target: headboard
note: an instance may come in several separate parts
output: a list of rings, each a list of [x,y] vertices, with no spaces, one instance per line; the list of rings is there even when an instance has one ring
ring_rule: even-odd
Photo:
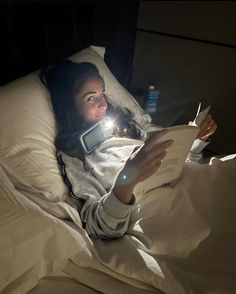
[[[2,85],[14,79],[27,74],[47,64],[55,62],[59,59],[66,57],[90,45],[105,46],[106,50],[105,60],[111,70],[116,77],[124,86],[128,86],[131,79],[136,30],[136,25],[139,5],[138,1],[116,2],[111,3],[107,1],[58,2],[13,2],[0,2],[0,27],[2,39],[0,50],[1,65],[0,84]]]

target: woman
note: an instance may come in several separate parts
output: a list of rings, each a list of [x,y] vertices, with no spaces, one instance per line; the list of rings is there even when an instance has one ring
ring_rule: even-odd
[[[213,160],[213,165],[186,163],[176,185],[169,187],[157,188],[135,198],[132,193],[135,185],[148,177],[158,169],[167,149],[173,142],[169,141],[158,143],[159,138],[165,134],[168,130],[161,130],[150,134],[143,144],[144,135],[141,128],[134,120],[130,111],[112,105],[105,94],[105,85],[96,67],[89,63],[76,64],[70,61],[65,61],[43,71],[40,77],[50,91],[59,131],[56,141],[58,159],[64,179],[68,187],[69,193],[80,215],[84,228],[92,239],[93,247],[102,263],[124,277],[128,277],[149,284],[165,293],[235,293],[235,271],[236,259],[235,248],[236,244],[235,223],[236,202],[235,191],[236,158],[228,161]],[[111,138],[99,146],[89,154],[85,154],[77,137],[107,114],[115,118],[117,126],[114,130],[115,139]],[[199,159],[201,150],[209,136],[215,132],[216,125],[209,114],[201,124],[197,141],[198,149],[189,158]]]
[[[161,160],[165,157],[167,148],[173,144],[172,139],[158,144],[159,139],[169,131],[165,129],[151,133],[140,149],[139,147],[143,142],[143,132],[138,124],[133,118],[132,113],[128,110],[113,106],[108,100],[105,94],[105,84],[95,65],[87,62],[79,63],[75,63],[69,60],[66,60],[52,67],[44,69],[41,73],[41,80],[50,92],[53,106],[58,124],[59,133],[56,139],[56,148],[70,156],[79,158],[84,162],[85,154],[78,138],[82,133],[96,123],[100,121],[107,115],[112,117],[116,123],[114,130],[114,136],[134,139],[129,148],[129,153],[124,158],[118,159],[123,162],[123,166],[114,178],[114,182],[105,187],[103,195],[96,197],[84,194],[78,196],[76,201],[82,220],[87,231],[92,237],[107,238],[108,239],[121,236],[125,234],[129,226],[130,215],[135,202],[135,198],[133,194],[134,187],[140,182],[144,180],[157,171],[161,164]],[[206,140],[216,130],[216,125],[209,114],[200,126],[199,139]]]

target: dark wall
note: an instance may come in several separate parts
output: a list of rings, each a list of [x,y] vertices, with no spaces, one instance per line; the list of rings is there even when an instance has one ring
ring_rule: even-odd
[[[153,118],[154,122],[163,126],[168,126],[178,124],[185,124],[194,119],[200,100],[205,106],[211,105],[211,113],[219,127],[206,148],[215,153],[223,154],[236,153],[236,142],[234,118],[236,114],[236,90],[235,86],[236,74],[236,1],[140,1],[134,60],[134,70],[132,86],[136,88],[145,88],[150,84],[156,85],[160,91],[160,97],[157,111]]]
[[[136,29],[137,17],[139,4],[138,1],[126,2],[114,1],[116,2],[104,2],[100,1],[94,2],[39,2],[36,1],[32,2],[10,2],[0,3],[0,25],[2,42],[0,48],[1,69],[0,76],[0,82],[3,84],[16,78],[31,72],[46,64],[54,62],[61,58],[69,56],[81,49],[91,45],[106,46],[106,52],[105,59],[112,71],[121,83],[127,86],[131,78]]]

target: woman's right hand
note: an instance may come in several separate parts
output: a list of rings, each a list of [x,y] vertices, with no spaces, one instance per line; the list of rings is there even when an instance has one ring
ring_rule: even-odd
[[[173,140],[168,140],[161,143],[159,142],[161,137],[168,133],[168,129],[163,129],[163,130],[152,132],[148,138],[143,145],[136,150],[130,157],[127,161],[124,167],[120,173],[118,177],[115,185],[113,190],[117,198],[124,203],[128,204],[131,200],[133,195],[133,189],[139,182],[143,181],[149,177],[157,171],[161,164],[161,160],[165,157],[166,153],[166,149],[173,144]]]

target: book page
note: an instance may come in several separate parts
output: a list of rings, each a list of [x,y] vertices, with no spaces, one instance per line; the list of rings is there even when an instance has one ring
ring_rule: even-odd
[[[189,152],[194,141],[199,131],[199,127],[195,126],[184,125],[182,126],[176,126],[169,128],[169,132],[164,136],[157,142],[162,142],[169,139],[174,139],[174,144],[167,149],[167,154],[163,160],[160,167],[155,174],[150,177],[137,185],[134,190],[134,194],[137,195],[142,194],[155,188],[171,182],[179,176],[181,172]]]

